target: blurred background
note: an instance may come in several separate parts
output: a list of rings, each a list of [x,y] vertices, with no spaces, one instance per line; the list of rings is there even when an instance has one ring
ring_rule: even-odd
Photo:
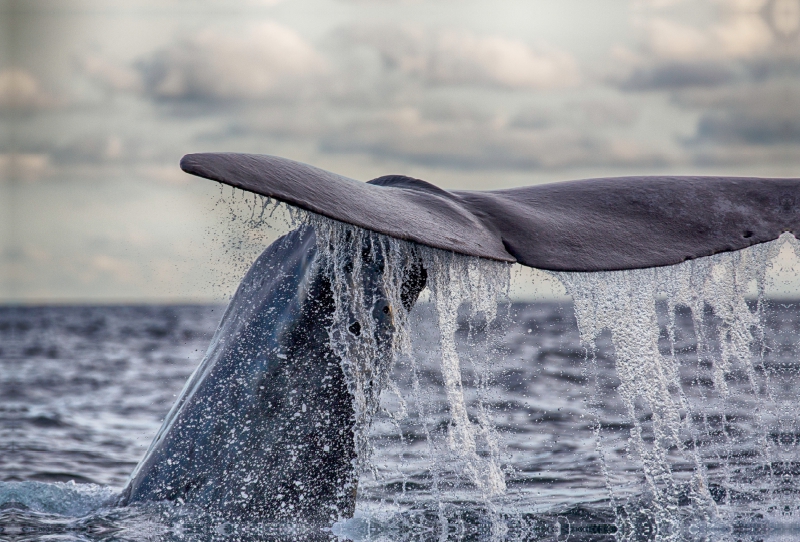
[[[396,172],[422,178],[445,188],[491,189],[598,176],[642,174],[800,176],[800,0],[238,0],[0,0],[0,303],[209,302],[229,297],[252,254],[274,234],[250,233],[234,215],[249,217],[254,200],[180,172],[177,161],[188,152],[223,151],[267,153],[299,160],[361,180]]]

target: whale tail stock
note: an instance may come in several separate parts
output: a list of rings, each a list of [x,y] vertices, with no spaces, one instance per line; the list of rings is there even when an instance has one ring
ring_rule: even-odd
[[[670,265],[777,239],[783,232],[800,232],[800,178],[690,177],[661,176],[605,178],[563,182],[492,191],[447,191],[421,180],[400,176],[387,176],[363,183],[295,161],[273,156],[229,153],[188,154],[180,161],[183,171],[288,203],[311,212],[386,235],[453,252],[556,271],[606,271]]]
[[[120,505],[159,501],[190,504],[214,514],[238,520],[326,524],[354,514],[357,480],[356,413],[343,368],[343,358],[331,342],[336,307],[330,271],[319,254],[317,235],[312,226],[303,225],[271,244],[252,265],[229,304],[205,356],[184,387],[149,448],[117,501]],[[364,240],[358,268],[343,278],[350,287],[370,291],[368,313],[376,320],[370,324],[362,320],[353,336],[373,332],[376,346],[386,352],[392,337],[394,310],[410,310],[426,282],[425,270],[413,260],[402,266],[402,285],[395,299],[384,291],[384,252]]]

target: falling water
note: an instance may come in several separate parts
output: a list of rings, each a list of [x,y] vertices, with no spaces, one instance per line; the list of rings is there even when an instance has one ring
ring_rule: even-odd
[[[474,424],[468,417],[461,380],[461,364],[455,340],[459,307],[468,304],[471,318],[480,315],[485,319],[485,325],[489,326],[496,319],[498,302],[507,297],[510,278],[508,264],[467,257],[427,248],[423,253],[423,261],[428,273],[433,303],[436,309],[440,339],[442,373],[450,409],[451,423],[448,428],[448,444],[450,449],[463,464],[468,478],[487,496],[493,496],[504,492],[506,488],[503,474],[499,464],[499,451],[496,437],[486,410],[479,405],[478,412],[478,423]],[[479,433],[485,440],[490,454],[486,457],[479,457],[476,450],[476,437]]]
[[[456,346],[459,308],[467,306],[469,320],[479,319],[488,327],[496,319],[498,302],[507,298],[510,277],[508,264],[462,256],[402,241],[308,213],[306,220],[314,226],[317,235],[321,266],[330,277],[336,306],[331,333],[332,344],[341,358],[349,389],[354,399],[356,418],[355,430],[360,469],[378,475],[369,461],[372,451],[369,435],[371,423],[379,409],[382,391],[396,389],[389,377],[393,364],[405,356],[415,370],[408,312],[402,302],[404,280],[420,263],[426,271],[431,302],[436,310],[440,340],[441,370],[450,411],[450,421],[447,428],[448,461],[434,457],[433,463],[453,469],[454,465],[485,499],[505,492],[504,476],[499,462],[500,448],[488,411],[479,400],[476,420],[470,420],[465,402],[461,378],[461,361]],[[382,292],[392,311],[392,332],[389,344],[381,344],[379,331],[375,326],[374,310],[380,300],[375,292]],[[383,273],[379,284],[369,286],[366,267],[380,261]],[[418,396],[410,399],[419,407],[424,426],[432,422],[424,411],[424,399]],[[402,419],[407,416],[408,401],[398,395],[401,410],[392,416]],[[478,454],[477,439],[483,441],[486,453]],[[353,322],[359,322],[360,334],[353,334]],[[432,444],[428,451],[433,455],[440,451]],[[473,366],[480,368],[480,360],[473,360]],[[427,438],[432,439],[430,428],[426,428]]]
[[[595,273],[556,273],[573,299],[581,338],[591,358],[596,351],[596,340],[605,329],[610,331],[620,383],[618,390],[632,423],[628,451],[641,465],[651,520],[662,537],[677,536],[687,520],[730,521],[747,509],[763,512],[797,508],[778,487],[781,477],[775,472],[785,465],[776,457],[775,434],[780,434],[780,401],[776,399],[764,361],[766,348],[762,318],[768,274],[779,251],[787,245],[798,251],[798,240],[786,233],[780,239],[736,252],[724,253],[668,267]],[[710,382],[682,380],[676,357],[675,315],[681,306],[690,309],[696,337],[698,366],[710,366]],[[657,306],[661,298],[666,301],[669,352],[663,352],[658,343],[661,336]],[[746,403],[753,421],[749,424],[728,415],[733,409],[725,406]],[[731,382],[743,382],[734,393],[730,388]],[[612,497],[620,490],[609,483]]]
[[[409,336],[408,312],[403,302],[403,281],[418,265],[418,248],[414,245],[316,215],[307,214],[305,218],[314,228],[317,237],[318,263],[329,278],[336,306],[330,331],[331,343],[341,360],[348,388],[354,402],[356,448],[360,471],[368,469],[371,450],[369,439],[370,424],[379,407],[381,393],[387,386],[388,377],[395,359],[409,352],[411,343]],[[386,330],[378,329],[375,314],[382,300],[390,306],[391,328]],[[383,272],[376,277],[367,270],[372,265]]]
[[[776,457],[770,424],[778,410],[763,365],[764,344],[762,318],[768,269],[783,246],[798,247],[794,237],[786,235],[777,241],[663,268],[596,273],[555,273],[573,297],[579,330],[591,363],[599,335],[608,329],[614,347],[620,396],[632,425],[627,452],[639,466],[645,490],[632,493],[612,484],[613,472],[606,475],[612,507],[620,504],[617,521],[620,532],[636,530],[628,511],[645,506],[647,518],[663,536],[677,536],[686,520],[729,521],[744,500],[751,506],[777,503]],[[381,409],[381,393],[398,389],[389,377],[395,363],[404,358],[416,372],[408,311],[402,306],[402,279],[420,262],[427,271],[427,287],[438,325],[440,369],[449,410],[445,447],[438,446],[431,416],[425,412],[425,401],[417,385],[414,397],[399,397],[400,411],[389,415],[402,420],[410,404],[417,409],[427,440],[434,494],[441,500],[437,479],[447,471],[458,475],[487,500],[505,493],[506,487],[499,442],[489,413],[479,398],[468,410],[462,383],[463,354],[455,344],[461,316],[489,327],[497,316],[498,303],[508,297],[509,265],[466,257],[394,239],[313,215],[305,216],[317,233],[320,264],[329,276],[337,305],[330,338],[341,358],[355,406],[357,448],[361,472],[379,476],[372,462],[371,424]],[[699,364],[710,367],[710,383],[683,382],[676,352],[676,314],[682,306],[692,312]],[[729,404],[743,401],[741,389],[731,390],[728,382],[739,372],[745,376],[753,421],[748,427],[727,415]],[[383,342],[374,317],[379,297],[378,291],[392,308],[392,329]],[[661,348],[662,330],[659,320],[659,304],[666,305],[669,352]],[[377,284],[369,285],[367,267],[379,261],[382,272]],[[756,442],[757,457],[743,459],[744,440]],[[470,360],[478,372],[489,360]],[[361,323],[361,334],[353,334],[353,322]],[[601,423],[596,432],[601,457]]]

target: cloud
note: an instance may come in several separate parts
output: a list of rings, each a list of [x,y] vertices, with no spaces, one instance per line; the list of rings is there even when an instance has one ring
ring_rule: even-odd
[[[112,162],[130,162],[142,157],[141,145],[128,139],[124,139],[117,134],[96,133],[82,135],[55,147],[52,152],[54,160],[59,164],[78,163],[85,163],[96,164]]]
[[[792,110],[786,111],[774,111],[769,114],[756,114],[745,111],[728,111],[713,112],[705,114],[699,119],[696,138],[700,141],[713,141],[717,143],[742,143],[750,145],[761,145],[800,144],[800,113]]]
[[[756,13],[763,9],[769,0],[714,0],[714,3],[721,7],[723,9],[733,12]]]
[[[714,0],[719,6],[719,20],[703,26],[689,24],[660,15],[641,19],[637,23],[641,32],[641,40],[638,48],[633,50],[618,46],[615,50],[617,74],[611,78],[618,87],[626,91],[678,90],[707,87],[721,87],[746,84],[764,79],[798,75],[797,65],[800,60],[800,49],[787,46],[774,24],[775,12],[784,13],[779,7],[783,0]],[[786,0],[799,8],[799,0]],[[783,22],[792,14],[780,17]],[[800,25],[800,11],[797,16]]]
[[[285,0],[237,0],[237,6],[244,7],[272,7],[284,1]],[[229,0],[201,0],[200,3],[204,3],[208,5],[222,5],[227,7],[231,6]],[[192,5],[194,8],[199,0],[179,0],[177,1]]]
[[[772,0],[767,16],[767,18],[773,28],[778,35],[784,38],[796,37],[800,28],[800,4],[795,0]]]
[[[645,48],[655,59],[668,60],[744,58],[765,51],[773,42],[773,34],[763,17],[753,13],[744,13],[729,17],[724,21],[704,27],[688,25],[666,18],[652,18],[641,23],[641,28],[645,37]]]
[[[36,78],[29,72],[23,69],[13,67],[0,71],[0,110],[14,110],[25,111],[45,108],[53,105],[53,99],[44,91]]]
[[[85,55],[79,65],[82,72],[112,92],[133,92],[151,103],[169,104],[182,117],[205,117],[191,136],[195,143],[217,146],[222,142],[240,149],[259,149],[276,142],[301,141],[322,151],[391,156],[417,163],[506,168],[547,167],[555,163],[569,163],[568,154],[579,152],[581,161],[603,144],[580,135],[579,130],[550,131],[546,136],[536,132],[550,125],[550,116],[542,113],[538,120],[531,111],[509,120],[501,107],[437,100],[431,87],[442,85],[479,86],[506,97],[506,91],[564,88],[579,81],[577,62],[568,53],[548,48],[535,49],[520,41],[494,36],[480,36],[461,31],[421,31],[398,28],[341,30],[329,38],[325,57],[295,32],[274,23],[265,23],[239,36],[209,30],[178,39],[125,67],[93,54]],[[63,143],[51,153],[58,164],[130,162],[142,156],[140,138],[123,133],[117,138],[87,135]],[[420,117],[411,123],[402,120],[409,110]]]
[[[82,270],[80,278],[86,283],[92,283],[97,282],[101,275],[105,275],[116,283],[123,284],[128,284],[141,282],[140,272],[142,268],[136,262],[128,259],[124,259],[103,254],[97,254],[88,258],[88,265]]]
[[[238,11],[244,8],[270,8],[283,2],[286,0],[238,0],[234,3],[229,0],[136,0],[135,4],[138,9],[146,9],[155,7],[162,9],[165,7],[173,8],[177,7],[190,10],[192,14],[196,14],[206,12],[219,13],[219,8],[233,8]],[[84,4],[93,4],[102,5],[110,11],[117,6],[107,5],[102,0],[91,2],[84,0]],[[119,11],[126,13],[129,8],[122,3],[116,3],[121,5]],[[171,9],[170,14],[175,13]]]
[[[631,91],[672,90],[693,87],[712,87],[725,85],[744,80],[751,76],[747,65],[760,61],[773,43],[773,36],[761,15],[739,10],[722,22],[701,28],[665,18],[657,17],[640,21],[643,39],[638,52],[630,52],[618,48],[616,57],[628,66],[628,70],[614,79],[621,89]]]
[[[754,13],[733,17],[721,24],[713,26],[710,31],[709,45],[712,49],[718,49],[719,54],[731,58],[746,58],[766,51],[774,43],[774,34],[763,17]]]
[[[625,91],[690,91],[694,89],[740,87],[759,84],[766,81],[788,81],[794,84],[800,83],[800,55],[776,54],[760,55],[750,59],[732,60],[709,60],[701,59],[681,61],[661,62],[656,60],[649,63],[637,60],[634,68],[609,78],[613,85]]]
[[[742,70],[733,65],[710,62],[672,62],[648,67],[636,69],[620,82],[619,86],[622,90],[635,91],[660,90],[673,90],[690,87],[715,87],[729,84],[743,77]]]
[[[143,83],[141,73],[134,69],[133,67],[113,62],[99,54],[92,53],[83,56],[78,61],[78,67],[80,71],[91,79],[99,83],[110,90],[117,91],[141,91]]]
[[[282,90],[294,92],[309,78],[324,73],[325,64],[322,58],[309,43],[292,30],[272,22],[265,22],[241,36],[231,36],[208,30],[181,40],[171,46],[158,51],[138,65],[143,75],[145,93],[154,98],[164,100],[236,101],[262,99]]]
[[[527,108],[518,112],[510,119],[509,126],[513,128],[534,130],[547,128],[553,124],[553,115],[548,111],[538,108]]]
[[[628,92],[661,91],[676,109],[677,115],[696,119],[693,133],[674,136],[689,161],[702,165],[769,165],[798,163],[800,138],[800,101],[796,98],[800,84],[800,49],[787,43],[775,23],[776,12],[787,27],[795,18],[800,25],[800,10],[796,13],[781,7],[783,0],[716,0],[718,20],[700,27],[665,17],[666,12],[638,21],[642,32],[639,48],[617,49],[617,65],[627,66],[611,79],[615,87]],[[800,7],[798,0],[786,0],[795,8]]]
[[[637,120],[639,111],[627,102],[616,101],[588,100],[584,102],[574,104],[577,110],[584,114],[581,120],[591,126],[630,126]]]
[[[426,0],[343,0],[354,4],[373,5],[386,6],[402,4],[417,4],[422,3]]]
[[[19,179],[25,181],[35,181],[47,175],[52,172],[50,156],[42,153],[0,153],[0,181],[14,179]]]
[[[605,139],[587,134],[585,130],[556,127],[549,129],[522,127],[520,122],[501,122],[497,117],[483,121],[444,121],[428,118],[416,107],[404,107],[382,112],[357,122],[350,123],[330,132],[322,138],[321,149],[327,152],[360,153],[417,164],[458,169],[534,169],[582,166],[663,164],[668,160],[666,156],[653,151],[632,140],[616,139]]]
[[[699,53],[708,51],[709,36],[702,30],[667,19],[661,18],[654,18],[641,23],[643,33],[646,37],[644,45],[653,57],[664,59],[683,59],[691,57]]]
[[[681,103],[686,106],[701,107],[704,111],[698,120],[696,136],[686,143],[690,145],[696,144],[770,146],[796,146],[800,141],[800,99],[795,85],[774,81],[748,87],[727,89],[719,92],[684,96]]]
[[[388,27],[377,29],[351,29],[347,34],[347,39],[373,48],[379,53],[385,65],[431,85],[472,85],[513,89],[536,90],[569,87],[579,82],[579,70],[576,60],[567,52],[551,48],[535,50],[524,42],[499,36],[479,36],[465,31],[451,30],[427,31],[411,28]]]

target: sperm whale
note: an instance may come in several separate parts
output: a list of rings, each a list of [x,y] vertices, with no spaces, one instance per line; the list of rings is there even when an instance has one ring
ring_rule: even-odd
[[[266,155],[227,153],[187,154],[180,163],[185,172],[276,199],[311,212],[386,235],[461,254],[510,262],[552,271],[607,271],[664,266],[774,240],[785,232],[800,233],[800,178],[697,177],[661,176],[603,178],[560,182],[491,191],[446,191],[422,180],[394,175],[364,183],[288,159]]]
[[[121,496],[118,504],[165,500],[193,504],[232,517],[277,520],[299,518],[307,522],[325,522],[352,515],[357,482],[354,477],[353,406],[345,384],[340,359],[333,353],[328,332],[334,307],[330,281],[316,259],[317,249],[314,229],[306,225],[276,241],[262,253],[245,276],[228,307],[204,359],[188,381]],[[403,308],[391,307],[382,290],[382,255],[377,253],[366,259],[360,286],[374,293],[372,314],[377,325],[366,326],[354,321],[349,330],[354,335],[371,326],[378,344],[385,348],[393,330],[392,310],[409,310],[425,282],[423,269],[407,277]]]
[[[192,504],[231,517],[327,523],[354,514],[357,482],[353,400],[347,389],[340,357],[332,346],[330,330],[336,302],[329,277],[320,265],[315,229],[305,225],[274,242],[252,265],[231,301],[205,357],[184,388],[118,501],[122,505],[164,500]],[[186,155],[180,165],[186,172],[279,200],[319,215],[385,235],[457,253],[558,271],[599,271],[663,266],[776,239],[784,231],[797,232],[800,227],[800,179],[650,177],[585,180],[486,192],[446,191],[418,179],[393,174],[363,183],[303,164],[274,156],[216,153]],[[392,307],[386,294],[384,255],[367,247],[355,247],[363,252],[364,272],[351,278],[354,287],[370,293],[372,324],[353,322],[348,331],[357,339],[367,329],[379,348],[388,348],[393,332],[393,310],[410,310],[426,282],[426,271],[418,261],[404,270],[402,307]]]

